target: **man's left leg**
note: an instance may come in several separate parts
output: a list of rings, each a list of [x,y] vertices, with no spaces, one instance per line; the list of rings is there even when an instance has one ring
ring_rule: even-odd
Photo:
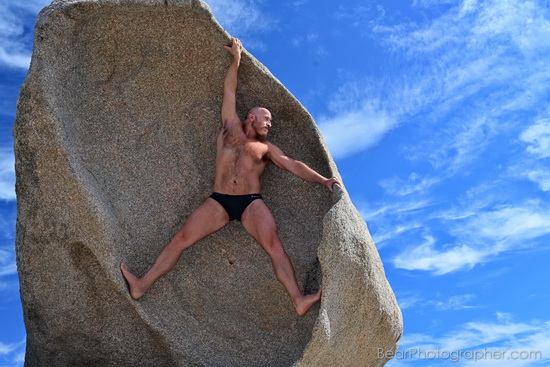
[[[312,306],[320,300],[321,296],[321,289],[316,293],[307,295],[303,295],[299,289],[292,264],[279,238],[274,218],[263,200],[257,199],[252,202],[246,209],[243,214],[241,220],[244,227],[247,231],[264,249],[270,257],[272,261],[272,265],[277,278],[285,287],[295,307],[297,313],[301,316],[305,315]]]
[[[129,285],[132,298],[138,299],[162,276],[168,272],[175,266],[183,251],[201,239],[220,229],[227,224],[229,220],[228,215],[224,208],[212,198],[207,198],[205,202],[195,209],[189,216],[182,227],[168,244],[163,249],[151,267],[143,277],[139,278],[134,275],[124,263],[120,265],[122,273]]]

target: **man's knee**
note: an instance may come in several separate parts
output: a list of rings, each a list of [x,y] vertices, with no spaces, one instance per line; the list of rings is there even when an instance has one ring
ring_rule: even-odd
[[[189,242],[189,234],[188,230],[184,227],[177,232],[173,239],[170,243],[169,246],[173,247],[174,249],[183,250],[191,245],[192,244],[187,242]]]
[[[282,256],[286,256],[286,253],[279,239],[275,236],[264,243],[264,247],[265,251],[269,254],[269,256],[275,259],[279,258]]]

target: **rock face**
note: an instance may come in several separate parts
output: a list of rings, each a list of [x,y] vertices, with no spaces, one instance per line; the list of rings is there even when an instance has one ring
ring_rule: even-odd
[[[37,22],[32,64],[19,98],[15,131],[18,210],[16,249],[27,336],[26,366],[382,366],[388,359],[379,358],[379,349],[394,350],[402,329],[400,312],[365,224],[343,189],[331,194],[321,186],[305,182],[280,169],[269,167],[263,177],[263,196],[278,222],[280,235],[296,269],[299,283],[308,292],[324,286],[322,302],[303,317],[297,317],[283,287],[276,281],[267,256],[237,221],[187,250],[174,270],[154,285],[140,301],[131,300],[118,266],[124,261],[139,275],[146,271],[189,213],[212,192],[215,138],[219,129],[223,79],[231,57],[222,46],[229,43],[229,35],[220,27],[205,4],[196,0],[57,0],[42,11]],[[250,106],[261,105],[270,109],[275,119],[269,139],[289,155],[304,162],[325,176],[339,174],[309,113],[258,61],[245,51],[239,75],[238,104],[242,117]]]

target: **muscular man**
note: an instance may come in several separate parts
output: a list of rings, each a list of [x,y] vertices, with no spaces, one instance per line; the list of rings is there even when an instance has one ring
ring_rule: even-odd
[[[274,145],[264,140],[267,136],[272,123],[271,112],[262,107],[254,107],[248,112],[244,124],[239,118],[236,111],[237,74],[241,59],[242,46],[240,41],[234,37],[231,46],[224,46],[231,54],[233,59],[225,77],[223,101],[221,110],[222,128],[217,138],[214,192],[210,197],[190,214],[183,226],[168,245],[162,251],[152,266],[141,279],[133,275],[125,264],[121,264],[122,273],[129,285],[131,297],[135,299],[140,298],[155,281],[168,272],[175,266],[183,251],[201,239],[222,228],[230,221],[235,219],[241,221],[246,230],[264,249],[270,257],[277,279],[284,285],[299,316],[305,315],[312,306],[321,299],[321,289],[315,294],[303,295],[299,289],[291,262],[280,241],[273,216],[260,195],[260,179],[269,161],[303,179],[324,185],[331,191],[334,183],[340,184],[336,178],[325,178],[303,163],[290,158]]]

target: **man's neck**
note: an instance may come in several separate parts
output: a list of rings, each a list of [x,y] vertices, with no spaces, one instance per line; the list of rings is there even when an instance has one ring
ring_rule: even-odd
[[[256,132],[251,125],[247,124],[245,124],[244,129],[245,134],[248,139],[260,140]]]

